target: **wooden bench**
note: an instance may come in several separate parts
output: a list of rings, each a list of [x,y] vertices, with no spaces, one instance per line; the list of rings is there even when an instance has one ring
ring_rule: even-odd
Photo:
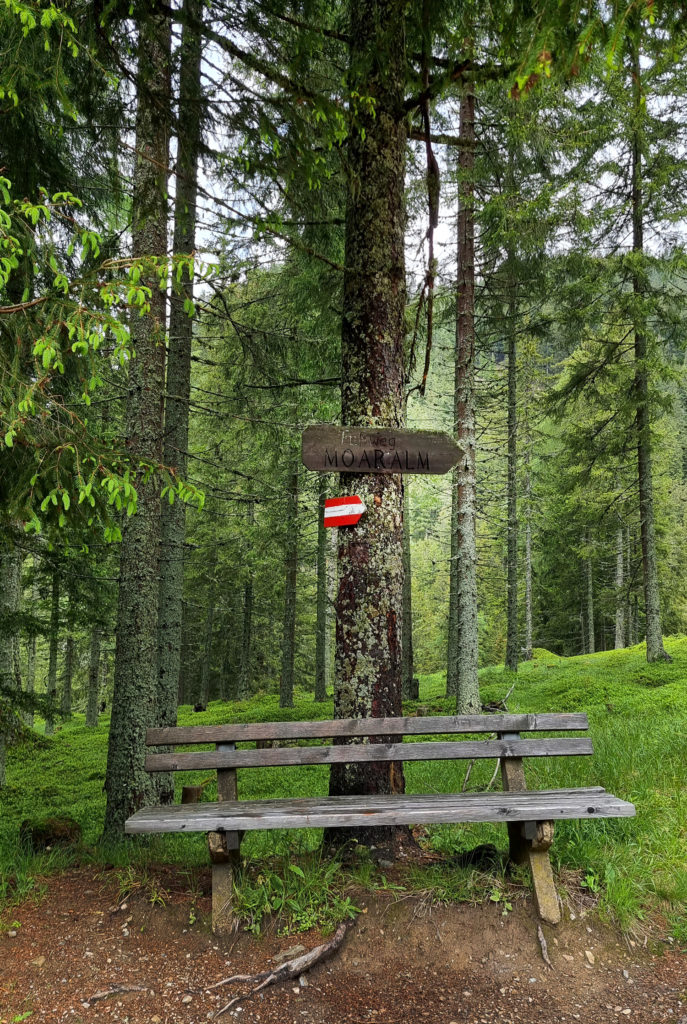
[[[148,754],[145,767],[152,772],[217,770],[218,801],[143,808],[126,821],[125,830],[129,834],[180,831],[207,832],[212,869],[212,929],[222,931],[231,923],[232,869],[236,864],[243,831],[285,828],[488,822],[507,823],[511,860],[531,865],[536,906],[542,919],[556,924],[561,917],[549,859],[554,820],[634,816],[635,807],[598,787],[527,792],[522,758],[592,754],[589,737],[521,737],[521,733],[583,731],[589,727],[586,714],[569,714],[514,714],[239,724],[148,729],[146,743],[150,746],[215,744],[215,751],[186,751]],[[238,800],[237,768],[385,761],[458,760],[500,758],[503,792],[468,792]],[[333,739],[335,744],[258,746],[237,750],[236,743],[282,743]],[[445,739],[459,734],[483,734],[481,739]],[[403,744],[403,737],[437,737]]]

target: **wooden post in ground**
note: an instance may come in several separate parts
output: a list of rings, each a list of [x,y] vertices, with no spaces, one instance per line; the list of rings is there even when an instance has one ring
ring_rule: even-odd
[[[212,929],[215,934],[224,934],[232,930],[233,924],[232,910],[233,898],[233,876],[239,862],[241,833],[218,831],[208,833],[208,845],[212,868]],[[236,769],[221,769],[217,771],[218,781],[218,798],[220,802],[238,800]],[[235,743],[217,743],[216,748],[218,752],[235,750]]]
[[[549,924],[558,924],[562,918],[548,851],[553,841],[554,824],[551,820],[542,822],[508,822],[510,860],[518,864],[529,863],[532,875],[535,906],[540,917]],[[521,758],[503,758],[500,763],[504,791],[524,792],[527,787]],[[499,733],[499,739],[520,739],[519,733]]]

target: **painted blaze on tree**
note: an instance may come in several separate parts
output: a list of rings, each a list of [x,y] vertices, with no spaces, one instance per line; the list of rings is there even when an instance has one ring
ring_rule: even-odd
[[[404,177],[406,132],[403,113],[405,54],[403,3],[377,0],[353,0],[349,82],[352,118],[347,151],[348,183],[342,336],[342,421],[349,428],[403,427],[403,344],[405,296],[404,238]],[[341,473],[342,493],[358,493],[369,511],[356,526],[338,531],[339,586],[337,600],[335,713],[338,718],[396,716],[401,715],[402,501],[402,479],[399,474],[374,472],[357,475]],[[405,786],[401,761],[389,763],[331,766],[330,794],[403,792]],[[391,829],[367,828],[354,831],[357,839],[376,843],[389,841]],[[343,830],[338,830],[334,842],[341,843]]]

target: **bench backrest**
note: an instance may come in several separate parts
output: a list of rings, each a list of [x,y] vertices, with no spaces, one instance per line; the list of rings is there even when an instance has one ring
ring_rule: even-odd
[[[518,758],[534,756],[586,755],[593,753],[591,741],[588,737],[543,737],[521,738],[519,733],[570,731],[588,729],[587,715],[580,713],[562,714],[509,714],[369,719],[346,719],[305,722],[246,723],[222,725],[155,728],[147,730],[147,746],[215,744],[215,751],[180,751],[147,755],[146,764],[147,771],[204,770],[255,767],[359,762],[489,758]],[[334,744],[236,749],[236,743],[309,740],[332,739]],[[465,740],[445,740],[444,735],[497,734],[497,739]],[[403,736],[441,736],[438,740],[402,743]]]

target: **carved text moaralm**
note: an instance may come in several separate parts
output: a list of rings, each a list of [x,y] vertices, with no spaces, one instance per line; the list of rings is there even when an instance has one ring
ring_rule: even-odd
[[[323,466],[327,470],[348,469],[373,471],[378,470],[388,470],[430,472],[429,452],[411,451],[407,449],[400,451],[385,451],[379,448],[369,449],[363,449],[362,453],[356,454],[351,448],[346,448],[341,451],[335,448],[325,448]],[[390,439],[389,447],[393,447],[396,439]],[[357,442],[351,438],[351,443]]]

